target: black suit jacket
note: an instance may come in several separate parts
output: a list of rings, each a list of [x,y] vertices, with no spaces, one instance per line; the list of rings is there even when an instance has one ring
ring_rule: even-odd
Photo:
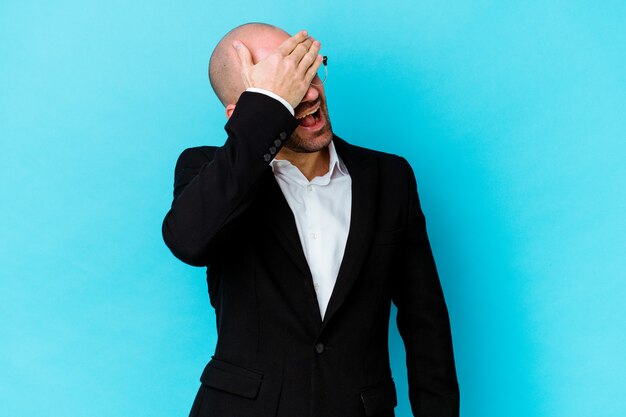
[[[190,148],[181,153],[175,168],[174,201],[163,222],[163,239],[176,257],[190,265],[206,266],[210,303],[215,309],[218,337],[215,351],[200,377],[201,385],[191,410],[191,417],[335,417],[394,416],[397,395],[389,364],[388,333],[391,301],[397,306],[397,325],[406,348],[410,402],[415,417],[451,417],[459,415],[459,399],[448,314],[427,235],[413,171],[404,158],[351,145],[335,135],[333,141],[352,178],[352,211],[345,253],[323,321],[320,314],[311,275],[300,241],[294,218],[268,163],[299,123],[280,102],[259,93],[244,92],[225,128],[229,136],[223,146]]]

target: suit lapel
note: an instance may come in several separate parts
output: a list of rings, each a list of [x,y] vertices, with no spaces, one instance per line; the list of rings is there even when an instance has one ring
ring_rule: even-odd
[[[270,166],[262,181],[264,188],[262,195],[266,196],[266,200],[267,218],[271,226],[272,232],[276,234],[278,240],[283,248],[289,255],[304,275],[311,275],[303,250],[300,240],[294,216],[274,176]]]
[[[266,210],[264,217],[268,222],[271,230],[276,236],[281,246],[300,270],[305,278],[305,285],[310,298],[307,302],[314,311],[313,315],[321,326],[320,332],[343,303],[356,280],[363,264],[370,245],[374,227],[377,193],[377,166],[370,157],[359,148],[349,144],[335,135],[333,139],[338,154],[346,166],[352,180],[352,194],[350,223],[347,241],[337,278],[323,321],[320,313],[316,295],[313,285],[313,279],[302,248],[294,216],[269,166],[267,171],[261,181],[261,195],[266,197],[263,205]]]
[[[304,279],[302,283],[307,294],[307,308],[311,312],[313,321],[318,329],[321,324],[322,320],[316,295],[313,284],[313,279],[303,249],[298,233],[294,215],[275,178],[272,169],[268,165],[268,169],[261,181],[262,186],[261,193],[265,198],[263,204],[265,211],[263,218],[267,219],[270,231],[277,237],[277,240],[284,251],[301,272]],[[297,284],[291,280],[286,280],[290,285]]]
[[[338,154],[347,167],[352,183],[352,196],[349,232],[343,257],[332,294],[324,316],[321,332],[346,299],[357,278],[365,260],[371,241],[374,229],[377,194],[377,176],[378,170],[377,165],[370,156],[366,154],[360,149],[335,136],[333,140]]]

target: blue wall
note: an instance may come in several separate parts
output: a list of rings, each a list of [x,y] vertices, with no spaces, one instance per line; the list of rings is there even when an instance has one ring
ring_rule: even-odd
[[[223,143],[225,116],[205,77],[209,53],[222,34],[243,21],[268,21],[293,32],[305,27],[323,43],[323,52],[330,56],[327,89],[330,113],[337,134],[354,143],[406,156],[414,166],[432,245],[451,315],[464,417],[622,417],[626,415],[626,284],[626,29],[625,1],[399,1],[387,6],[380,2],[236,2],[217,5],[199,1],[1,1],[0,6],[0,265],[0,411],[4,416],[182,416],[188,413],[202,369],[217,340],[202,270],[177,262],[162,242],[159,225],[170,204],[175,159],[184,147]],[[392,322],[393,371],[399,393],[398,417],[410,416],[402,343]]]

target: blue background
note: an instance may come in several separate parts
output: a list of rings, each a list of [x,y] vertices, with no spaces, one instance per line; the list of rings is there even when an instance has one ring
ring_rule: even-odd
[[[626,415],[626,256],[626,29],[625,1],[510,1],[284,2],[118,1],[1,1],[0,6],[0,276],[0,412],[5,416],[186,416],[198,386],[198,378],[216,343],[215,320],[207,298],[204,270],[176,261],[162,242],[160,226],[171,201],[174,162],[184,147],[223,143],[225,116],[207,81],[206,68],[211,49],[227,30],[246,21],[267,21],[294,32],[304,27],[323,42],[323,52],[330,56],[327,98],[335,132],[355,144],[404,155],[414,167],[433,249],[450,312],[464,417],[622,417]],[[395,307],[390,332],[393,374],[399,391],[398,417],[410,416],[403,347],[395,326]]]

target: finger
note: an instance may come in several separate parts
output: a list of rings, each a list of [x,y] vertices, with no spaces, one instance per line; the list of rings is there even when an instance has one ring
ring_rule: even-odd
[[[293,60],[297,65],[305,55],[310,49],[313,43],[313,42],[308,39],[307,39],[296,46],[295,48],[289,56],[288,58]]]
[[[323,56],[318,54],[313,63],[308,69],[305,75],[305,80],[307,83],[311,83],[321,65],[323,60]]]
[[[321,43],[318,41],[314,41],[311,47],[308,51],[302,58],[298,66],[298,70],[301,74],[305,74],[310,66],[315,62],[316,58],[321,47]]]
[[[251,53],[248,49],[242,42],[238,41],[234,41],[233,46],[237,53],[242,69],[245,69],[253,65]]]
[[[295,35],[289,38],[282,43],[278,48],[282,55],[285,56],[289,55],[295,48],[295,47],[306,39],[307,39],[308,35],[307,31],[303,30]]]

